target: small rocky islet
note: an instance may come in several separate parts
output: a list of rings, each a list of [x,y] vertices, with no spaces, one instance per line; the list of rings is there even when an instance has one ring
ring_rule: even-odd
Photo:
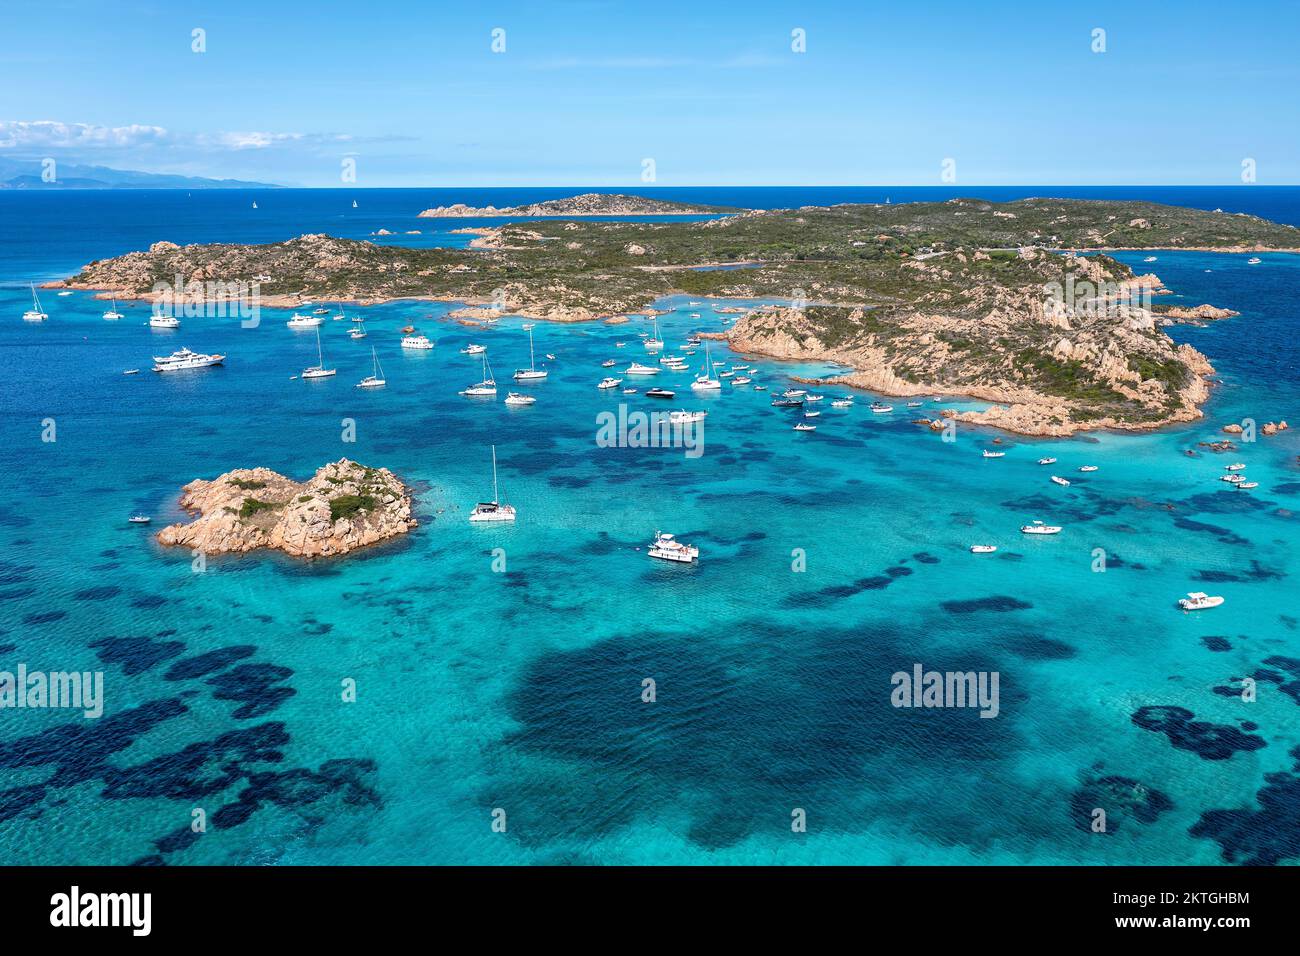
[[[346,458],[322,466],[306,482],[298,482],[264,467],[231,470],[212,480],[195,479],[182,488],[181,507],[199,514],[194,521],[166,526],[156,537],[162,545],[187,547],[207,554],[242,553],[266,547],[297,557],[323,557],[343,555],[406,533],[419,524],[412,516],[410,492],[402,481],[386,468],[371,468]]]

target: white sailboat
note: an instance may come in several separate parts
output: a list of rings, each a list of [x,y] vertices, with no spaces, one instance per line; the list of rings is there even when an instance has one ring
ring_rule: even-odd
[[[118,320],[124,317],[118,310],[117,312],[115,299],[113,299],[111,309],[102,313],[102,318],[106,320]]]
[[[664,347],[664,343],[659,334],[656,317],[654,320],[654,336],[644,339],[644,346],[649,351],[656,351]]]
[[[324,366],[322,349],[319,329],[318,327],[316,333],[318,348],[318,365],[304,369],[300,377],[305,380],[329,377],[336,375],[336,369],[328,369]]]
[[[532,327],[531,324],[528,328],[530,344],[530,369],[518,369],[514,372],[513,379],[518,382],[527,382],[538,381],[546,379],[548,374],[546,370],[536,370],[535,365],[535,360]]]
[[[716,391],[721,389],[721,381],[714,376],[713,365],[710,359],[709,349],[706,344],[706,356],[702,371],[692,383],[691,388],[696,391]]]
[[[354,340],[359,340],[365,338],[368,334],[365,330],[363,321],[360,324],[350,330],[349,333],[350,338]]]
[[[372,348],[373,370],[371,375],[365,377],[357,384],[356,388],[371,388],[382,387],[386,385],[386,381],[383,375],[382,369],[377,358],[377,353],[373,345]]]
[[[33,308],[26,311],[23,315],[23,321],[38,322],[46,320],[49,316],[43,311],[33,283],[30,283],[33,299]]]
[[[493,472],[493,499],[489,502],[481,502],[476,504],[469,517],[470,522],[486,522],[513,521],[516,517],[516,510],[513,506],[501,503],[498,488],[497,469],[494,444],[492,450]]]
[[[497,391],[494,379],[487,363],[486,354],[482,358],[483,380],[459,392],[461,396],[478,397],[496,396]]]

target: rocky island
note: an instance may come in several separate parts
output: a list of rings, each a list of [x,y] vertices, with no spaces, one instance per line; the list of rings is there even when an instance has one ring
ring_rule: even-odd
[[[1208,392],[1209,360],[1189,345],[1176,346],[1163,326],[1220,317],[1225,311],[1214,305],[1155,307],[1150,297],[1168,294],[1157,275],[1138,275],[1107,250],[1300,251],[1300,230],[1251,216],[1139,202],[1043,199],[999,203],[955,198],[946,202],[822,207],[746,212],[702,221],[646,222],[553,219],[479,229],[471,249],[409,248],[315,235],[264,245],[155,245],[149,250],[89,264],[65,285],[114,291],[118,299],[155,296],[152,284],[261,277],[262,304],[281,304],[301,295],[318,300],[373,302],[402,298],[457,300],[474,307],[493,302],[493,312],[572,322],[642,314],[665,294],[775,299],[803,306],[757,310],[725,333],[735,349],[779,358],[840,361],[856,370],[842,381],[894,395],[959,395],[996,403],[999,407],[961,418],[1030,434],[1064,434],[1091,428],[1150,428],[1197,417]]]
[[[589,217],[596,216],[667,216],[732,213],[742,211],[732,207],[707,206],[653,199],[631,195],[588,193],[571,197],[551,200],[520,206],[498,208],[493,206],[473,207],[459,203],[448,206],[426,209],[417,214],[423,218]]]
[[[410,492],[389,470],[370,468],[345,458],[321,467],[310,480],[299,483],[266,468],[236,469],[211,480],[195,480],[184,486],[180,506],[199,514],[193,522],[168,526],[156,535],[162,545],[181,546],[212,554],[274,548],[294,556],[310,557],[342,555],[405,533],[418,524],[412,517]]]

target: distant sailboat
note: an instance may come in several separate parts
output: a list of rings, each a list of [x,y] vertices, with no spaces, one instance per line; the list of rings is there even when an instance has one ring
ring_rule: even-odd
[[[538,381],[546,379],[548,374],[546,370],[537,370],[535,367],[535,361],[533,339],[532,326],[525,326],[529,329],[530,349],[530,369],[517,369],[512,377],[518,382],[525,382]]]
[[[319,330],[319,326],[316,331],[318,346],[318,365],[304,370],[300,375],[304,380],[321,378],[335,376],[337,369],[328,369],[324,366],[322,349]]]
[[[516,510],[513,506],[501,503],[498,488],[495,447],[493,444],[492,449],[493,473],[493,498],[491,502],[479,502],[472,511],[469,517],[469,521],[476,522],[512,521],[516,519]]]
[[[252,203],[252,208],[257,210],[258,206],[258,205],[255,199]]]
[[[23,315],[23,321],[37,322],[44,321],[49,317],[43,311],[34,287],[34,283],[30,283],[33,299],[33,308],[26,311]]]
[[[119,320],[124,316],[116,310],[116,306],[115,299],[113,299],[111,309],[103,313],[102,318],[106,320]]]
[[[352,202],[352,208],[358,208],[358,205],[356,200],[354,199]]]
[[[377,352],[372,345],[373,370],[372,374],[364,378],[358,383],[357,388],[369,388],[382,387],[386,384],[381,367],[377,358]]]

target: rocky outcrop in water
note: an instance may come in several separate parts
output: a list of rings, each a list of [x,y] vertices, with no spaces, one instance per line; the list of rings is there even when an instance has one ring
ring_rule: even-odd
[[[673,202],[629,195],[590,193],[520,206],[498,208],[493,206],[473,207],[461,203],[422,210],[418,215],[427,218],[482,218],[539,216],[546,217],[639,216],[706,214],[733,211],[726,207],[705,206]]]
[[[200,514],[193,522],[167,526],[156,537],[162,545],[181,546],[212,554],[271,548],[296,556],[310,557],[342,555],[405,533],[418,525],[411,512],[411,495],[403,483],[387,469],[370,468],[345,458],[321,467],[311,479],[299,483],[267,468],[236,469],[211,480],[195,480],[184,486],[180,506]]]

